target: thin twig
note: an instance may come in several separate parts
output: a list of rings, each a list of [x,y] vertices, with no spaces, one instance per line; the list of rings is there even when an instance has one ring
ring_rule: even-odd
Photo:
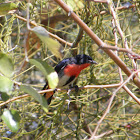
[[[86,89],[101,88],[111,88],[120,86],[120,82],[119,84],[105,85],[88,85],[83,87],[79,87],[79,89]],[[0,104],[0,107],[14,101],[28,97],[30,97],[30,95],[28,94],[24,94],[26,95],[20,95],[22,96],[15,97],[4,102]],[[43,94],[48,92],[52,92],[54,90],[52,89],[46,89],[48,90],[43,90],[38,92],[39,94]],[[57,89],[57,91],[67,91],[67,89]],[[14,83],[20,86],[21,84],[16,82]],[[75,89],[76,88],[72,88],[71,91],[74,91]]]
[[[133,76],[140,71],[140,70],[136,70],[138,71],[132,73],[118,88],[114,91],[110,99],[109,103],[105,112],[101,118],[98,122],[96,127],[93,133],[92,134],[91,138],[88,140],[92,140],[95,139],[95,136],[97,132],[100,125],[108,113],[109,113],[111,105],[116,94],[122,87],[124,87],[127,82],[129,82],[130,78],[131,80]],[[137,98],[136,100],[139,105],[140,103],[140,99]]]
[[[109,131],[103,133],[94,137],[94,139],[98,139],[103,137],[108,136],[114,133],[114,131],[113,130],[109,130]]]
[[[114,6],[111,0],[107,0],[107,3],[110,9],[111,13],[116,25],[116,27],[122,39],[122,41],[124,45],[124,47],[128,50],[130,50],[128,46],[127,37],[126,39],[125,35],[120,26],[118,15],[116,14]],[[132,62],[134,66],[135,67],[136,67],[136,63],[137,62],[133,61]],[[129,54],[128,52],[128,56],[130,59],[131,57],[132,59],[133,53],[132,56],[130,55],[131,53]],[[136,59],[140,59],[139,55],[138,58],[134,58]]]
[[[78,43],[79,43],[83,36],[83,29],[81,28],[80,27],[79,32],[77,36],[72,45],[72,49],[73,48],[77,47]],[[74,49],[74,53],[76,56],[77,52],[75,54],[75,50]]]
[[[138,104],[140,104],[140,99],[136,97],[138,96],[135,96],[135,94],[131,92],[131,89],[130,91],[128,87],[124,85],[123,88],[135,101],[137,101]]]
[[[70,16],[74,19],[77,24],[79,24],[80,27],[83,28],[83,29],[95,42],[98,46],[109,46],[105,43],[94,33],[93,32],[78,16],[67,6],[68,5],[63,2],[64,1],[56,0],[54,1],[57,2],[68,14]],[[133,73],[132,72],[120,58],[116,55],[114,55],[116,54],[112,52],[114,51],[107,49],[103,49],[105,53],[107,53],[116,64],[124,71],[127,76],[129,76]],[[133,81],[140,89],[140,80],[133,80]],[[134,78],[136,77],[135,75]]]
[[[103,85],[88,85],[81,87],[79,87],[79,90],[84,89],[91,89],[106,88],[113,88],[118,87],[123,83],[119,83],[119,84]],[[16,96],[18,97],[13,97],[13,98],[6,101],[0,104],[0,107],[14,101],[25,98],[30,97],[30,95],[28,94],[24,94],[26,95]],[[42,90],[37,93],[42,94],[49,92],[52,92],[54,90],[52,89],[48,89],[46,90]],[[67,91],[67,89],[57,89],[57,91]],[[15,84],[19,85],[20,87],[21,83],[19,83],[15,82]],[[136,96],[135,98],[133,98],[135,101],[138,100]],[[71,91],[74,91],[75,89],[76,88],[72,88]]]
[[[53,34],[49,32],[47,33],[52,37],[56,39],[62,43],[63,43],[69,46],[72,46],[72,43],[70,43],[64,40],[56,35]],[[27,19],[24,18],[20,16],[16,15],[15,17],[23,21],[27,22]],[[32,21],[28,22],[32,25],[36,26],[38,25],[34,22]]]
[[[107,46],[100,46],[99,48],[102,48],[102,49],[111,49],[111,50],[114,50],[119,52],[125,52],[128,53],[132,55],[130,57],[134,59],[140,59],[140,55],[137,54],[133,52],[130,49],[125,49],[125,48],[118,48],[119,47],[109,46],[108,44]],[[132,56],[132,57],[131,57]]]
[[[83,128],[90,136],[92,133],[92,132],[90,128],[84,118],[83,123]],[[75,113],[77,114],[79,110],[77,105],[73,102],[70,103],[70,104],[72,107]],[[84,117],[83,113],[82,115],[82,119]]]

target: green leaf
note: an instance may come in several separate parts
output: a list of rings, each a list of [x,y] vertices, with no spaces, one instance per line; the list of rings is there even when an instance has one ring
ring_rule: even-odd
[[[15,10],[17,7],[18,6],[14,3],[1,3],[0,6],[0,16],[3,16],[10,12],[11,10]]]
[[[41,71],[42,71],[42,72],[47,79],[48,81],[49,86],[51,89],[55,89],[58,83],[58,75],[57,74],[52,67],[48,65],[45,61],[43,61],[40,59],[30,59],[29,62],[34,65]]]
[[[5,94],[7,93],[2,92],[1,95],[2,100],[5,101],[9,99],[9,95]]]
[[[9,78],[2,76],[0,76],[0,91],[2,92],[6,92],[7,93],[11,90],[13,89],[13,83]]]
[[[35,90],[31,87],[30,86],[22,85],[20,87],[21,90],[27,93],[33,97],[34,97],[34,99],[40,103],[45,112],[48,112],[48,108],[47,110],[48,106],[46,99]]]
[[[41,41],[45,43],[45,44],[48,48],[56,57],[61,58],[62,58],[61,47],[60,43],[57,41],[49,37],[49,35],[46,29],[40,26],[36,26],[38,27],[35,27],[31,29],[30,30],[34,32],[40,39]]]
[[[1,117],[2,119],[6,124],[11,131],[16,132],[19,130],[20,126],[19,121],[20,123],[20,117],[18,112],[14,110],[9,111],[8,109],[4,109],[4,111]]]
[[[12,77],[14,73],[14,66],[12,61],[6,54],[2,53],[0,53],[0,72],[6,76],[8,77]]]
[[[80,8],[80,9],[84,8],[84,5],[81,1],[77,0],[72,1],[74,0],[64,0],[66,3],[71,9],[76,11],[77,10]]]

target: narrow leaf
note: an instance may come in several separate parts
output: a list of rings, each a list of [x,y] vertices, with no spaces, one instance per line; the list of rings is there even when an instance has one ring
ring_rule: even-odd
[[[42,72],[46,78],[47,78],[48,82],[50,88],[55,89],[58,83],[58,75],[57,74],[52,67],[48,65],[45,61],[43,61],[40,59],[30,59],[30,61],[29,62],[34,65],[41,71],[42,71]]]
[[[0,91],[2,92],[6,92],[7,93],[11,90],[13,89],[13,83],[9,78],[2,76],[0,76]]]
[[[38,27],[35,27],[31,29],[30,30],[34,32],[40,39],[41,41],[45,43],[45,44],[48,48],[56,57],[61,58],[62,58],[61,47],[60,43],[57,41],[49,37],[49,35],[46,29],[40,26],[36,26]]]
[[[14,73],[14,66],[12,61],[6,54],[2,53],[0,53],[0,72],[6,76],[8,77],[12,77]]]
[[[5,15],[11,11],[16,9],[17,7],[17,5],[16,4],[11,2],[12,3],[1,3],[0,6],[0,16],[4,16]]]
[[[35,100],[39,102],[43,108],[45,112],[48,112],[48,108],[47,110],[48,106],[46,99],[37,92],[36,90],[29,86],[23,85],[21,85],[20,88],[21,90],[27,93],[32,96]]]
[[[75,9],[73,10],[78,10],[80,7],[80,9],[84,8],[84,6],[82,2],[78,0],[73,0],[75,1],[71,0],[64,0],[67,4],[72,10]]]
[[[19,123],[20,119],[19,113],[17,111],[13,110],[9,111],[8,109],[4,109],[4,111],[1,117],[2,119],[6,124],[11,131],[16,132],[18,131],[20,127]]]

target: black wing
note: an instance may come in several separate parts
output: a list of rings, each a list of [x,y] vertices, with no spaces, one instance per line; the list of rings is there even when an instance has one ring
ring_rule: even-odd
[[[62,70],[69,64],[73,64],[74,62],[74,65],[76,60],[72,57],[73,58],[68,58],[64,59],[56,65],[55,70],[58,74],[61,70]]]
[[[63,60],[56,65],[55,70],[57,73],[58,73],[67,66],[67,60],[65,59]]]

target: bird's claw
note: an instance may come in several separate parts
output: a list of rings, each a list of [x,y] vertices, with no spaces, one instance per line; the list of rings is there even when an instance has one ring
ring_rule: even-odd
[[[72,99],[68,99],[66,100],[68,103],[68,109],[69,111],[69,106],[71,101],[70,100]]]
[[[79,87],[76,85],[73,87],[75,88],[75,92],[78,92],[79,91]]]

